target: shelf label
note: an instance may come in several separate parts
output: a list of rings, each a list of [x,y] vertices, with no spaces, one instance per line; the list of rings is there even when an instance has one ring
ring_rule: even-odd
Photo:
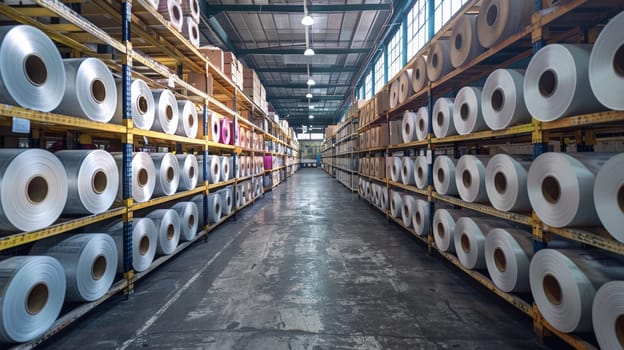
[[[30,120],[16,117],[13,117],[12,124],[12,132],[15,133],[22,133],[26,134],[30,133]]]

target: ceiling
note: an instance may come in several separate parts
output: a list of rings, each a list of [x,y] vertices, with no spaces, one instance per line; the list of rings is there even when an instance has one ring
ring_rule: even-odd
[[[304,15],[303,0],[205,0],[202,4],[202,32],[209,43],[233,52],[249,67],[255,69],[267,91],[267,99],[275,112],[287,120],[291,126],[312,125],[320,127],[337,123],[348,106],[355,82],[374,53],[375,45],[383,34],[393,12],[391,0],[307,0],[308,13],[314,18],[314,24],[308,29],[310,47],[317,53],[313,56],[303,56],[306,45],[305,26],[300,23]],[[315,108],[310,112],[306,95],[309,91],[314,95],[310,102]],[[308,72],[317,85],[309,87],[306,84]],[[315,119],[308,119],[311,113]]]

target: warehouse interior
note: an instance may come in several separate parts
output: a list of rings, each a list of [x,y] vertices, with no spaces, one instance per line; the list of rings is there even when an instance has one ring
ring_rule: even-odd
[[[8,0],[0,3],[0,165],[0,348],[191,349],[624,349],[624,36],[624,2],[618,0],[152,0]]]

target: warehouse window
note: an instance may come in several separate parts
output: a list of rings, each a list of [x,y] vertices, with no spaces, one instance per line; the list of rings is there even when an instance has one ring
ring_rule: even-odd
[[[455,13],[460,10],[463,5],[469,1],[467,0],[435,0],[434,6],[435,8],[435,32],[437,33],[448,20],[450,20]]]
[[[379,56],[379,58],[375,61],[374,66],[375,74],[374,91],[377,92],[383,87],[385,83],[384,78],[384,56],[383,54]]]
[[[364,84],[362,84],[359,89],[359,98],[360,100],[364,100],[365,98],[365,89]]]
[[[428,0],[416,0],[415,4],[409,12],[407,17],[408,49],[407,56],[409,61],[427,42],[428,40],[428,7],[427,9]]]
[[[388,45],[388,76],[392,77],[399,72],[402,67],[401,57],[402,45],[402,24],[390,41]]]
[[[371,98],[373,95],[373,90],[372,73],[373,72],[369,71],[365,78],[365,85],[364,83],[366,90],[365,99],[367,100]]]

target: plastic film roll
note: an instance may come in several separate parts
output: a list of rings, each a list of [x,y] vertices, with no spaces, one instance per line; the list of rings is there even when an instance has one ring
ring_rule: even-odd
[[[420,199],[414,199],[414,208],[412,220],[413,225],[416,233],[421,236],[429,234],[430,222],[431,218],[430,211],[430,205],[427,201]]]
[[[174,134],[178,127],[179,111],[177,102],[172,92],[166,89],[164,90],[159,90],[153,91],[153,97],[156,102],[156,110],[154,122],[152,128],[153,130],[163,132],[167,134]]]
[[[390,85],[389,100],[389,105],[390,109],[392,109],[396,107],[399,103],[400,82],[399,79],[395,79]]]
[[[418,56],[416,59],[412,68],[412,88],[414,92],[418,92],[424,88],[428,83],[428,79],[426,70],[427,68],[427,56]]]
[[[225,216],[229,215],[232,211],[234,206],[233,194],[233,190],[232,186],[227,188],[223,189],[217,191],[216,193],[220,196],[222,204],[222,214]]]
[[[387,210],[388,206],[388,192],[386,188],[385,187],[381,187],[379,193],[380,197],[379,202],[379,206],[383,211]]]
[[[223,144],[230,144],[232,140],[232,132],[231,127],[232,123],[231,121],[224,118],[219,120],[220,126],[220,130],[221,134],[220,135],[219,142]]]
[[[60,160],[64,167],[67,174],[68,184],[68,189],[67,198],[63,212],[69,214],[96,214],[101,213],[109,209],[115,200],[119,186],[119,172],[115,160],[110,153],[102,150],[63,150],[55,153],[55,156]]]
[[[220,157],[221,166],[220,169],[221,170],[220,177],[221,181],[227,181],[229,180],[231,171],[230,170],[230,158],[228,157]]]
[[[497,287],[506,292],[527,292],[530,290],[529,279],[529,271],[530,261],[533,254],[533,243],[530,233],[522,230],[507,228],[496,228],[488,233],[485,244],[485,258],[488,271],[492,280]]]
[[[176,134],[184,136],[191,138],[195,138],[197,136],[199,123],[198,118],[197,112],[194,102],[188,101],[177,101],[179,114],[178,119],[178,126]]]
[[[504,40],[509,36],[517,32],[524,26],[530,23],[531,16],[535,10],[534,1],[528,0],[484,0],[481,4],[477,20],[477,34],[480,44],[484,47],[489,48]]]
[[[615,349],[624,348],[624,281],[613,281],[605,284],[599,289],[595,295],[592,308],[592,312],[593,328],[599,345],[601,349]]]
[[[437,209],[434,214],[432,223],[434,240],[438,249],[444,252],[454,252],[455,250],[454,238],[455,226],[457,220],[464,216],[464,211],[455,209]]]
[[[51,239],[38,241],[30,251],[30,255],[46,255],[57,259],[63,267],[66,279],[66,299],[70,301],[95,301],[102,297],[110,288],[114,280],[117,269],[118,259],[118,254],[115,242],[110,235],[102,233],[88,233],[72,235],[58,240]]]
[[[179,202],[172,206],[171,209],[176,211],[180,219],[180,240],[189,241],[194,239],[198,230],[198,226],[200,223],[200,219],[197,205],[192,201],[187,202]]]
[[[435,158],[433,166],[433,174],[432,174],[434,186],[437,193],[445,195],[459,195],[457,188],[455,178],[457,160],[451,158],[447,156],[442,155]]]
[[[416,203],[416,198],[411,195],[404,195],[402,199],[403,199],[403,205],[401,209],[401,217],[403,224],[407,227],[412,227],[412,218],[414,214]]]
[[[194,47],[200,47],[199,29],[198,22],[191,17],[185,16],[182,22],[182,33],[185,38],[189,40]]]
[[[622,230],[622,224],[624,221],[624,152],[612,157],[605,163],[601,167],[595,179],[593,195],[597,213],[603,225],[616,240],[624,243],[624,233]]]
[[[182,10],[182,14],[185,16],[190,16],[191,19],[198,23],[200,19],[200,8],[199,1],[197,0],[182,0],[181,3]]]
[[[460,135],[464,135],[488,129],[484,119],[481,108],[481,89],[474,87],[463,87],[458,93],[454,101],[453,110],[453,122],[457,131]]]
[[[457,132],[453,120],[453,113],[454,99],[448,98],[438,98],[435,103],[432,112],[432,127],[434,135],[438,138],[441,138],[457,134]]]
[[[34,339],[42,335],[53,325],[61,310],[66,291],[65,273],[61,264],[55,258],[44,256],[20,256],[9,258],[0,262],[0,297],[0,306],[2,310],[0,314],[0,341],[5,342],[26,342]]]
[[[414,93],[413,89],[412,80],[412,69],[407,69],[400,74],[398,78],[399,84],[398,103],[400,104],[404,102]]]
[[[173,253],[178,245],[180,238],[180,217],[175,209],[158,209],[150,212],[146,217],[152,220],[157,230],[157,253],[161,255],[168,255]]]
[[[77,59],[65,59],[63,63],[65,67],[65,77],[66,81],[64,94],[62,100],[54,112],[88,119],[95,121],[106,123],[112,119],[116,110],[118,100],[116,83],[109,68],[101,61],[95,58],[81,58]]]
[[[604,284],[612,280],[624,280],[624,271],[621,260],[616,260],[596,250],[590,249],[543,249],[535,253],[530,265],[530,285],[534,300],[545,320],[558,330],[565,333],[591,331],[592,327],[592,304],[597,290]]]
[[[149,130],[153,127],[156,111],[156,106],[153,95],[149,87],[143,80],[135,79],[131,85],[131,116],[133,121],[133,125],[140,129]],[[121,84],[118,84],[118,106],[113,121],[120,124],[122,121],[122,103],[123,97],[121,90]]]
[[[460,197],[465,201],[479,203],[487,202],[488,199],[485,182],[485,166],[484,162],[487,163],[484,158],[480,158],[472,155],[464,155],[458,160],[456,167],[455,180]]]
[[[235,188],[235,192],[234,197],[235,195],[234,201],[236,205],[237,208],[240,208],[244,206],[244,190],[242,186],[241,185],[237,185]]]
[[[30,231],[40,229],[50,225],[58,219],[66,203],[68,192],[68,179],[62,163],[50,152],[38,149],[0,149],[0,229],[12,231]]]
[[[415,184],[419,189],[423,189],[427,187],[428,183],[429,170],[429,166],[427,162],[427,157],[423,155],[416,157],[414,164],[415,170],[414,169]]]
[[[594,45],[591,54],[589,64],[589,78],[592,89],[597,99],[606,107],[615,110],[624,110],[624,103],[621,92],[624,91],[624,41],[622,34],[624,31],[624,12],[620,12],[618,15],[611,19],[601,32]]]
[[[197,186],[198,176],[198,165],[197,160],[195,156],[191,154],[186,154],[182,155],[176,155],[178,162],[180,170],[180,177],[179,190],[189,190],[193,189]]]
[[[402,161],[401,157],[394,156],[392,157],[391,174],[391,179],[393,182],[397,182],[401,181],[402,173]]]
[[[527,176],[528,170],[531,164],[530,162],[516,160],[509,155],[503,154],[497,154],[488,161],[485,174],[485,184],[488,197],[493,206],[497,209],[503,211],[525,211],[531,209],[530,203],[527,190]]]
[[[0,27],[0,84],[0,102],[46,112],[54,110],[62,100],[65,89],[65,69],[58,49],[48,36],[38,29],[25,25]]]
[[[154,195],[159,196],[175,194],[179,186],[180,176],[180,169],[176,157],[171,153],[154,153],[151,155],[156,171],[156,182],[154,190]]]
[[[431,45],[429,55],[427,61],[427,66],[426,71],[429,81],[436,81],[447,74],[453,69],[450,58],[450,48],[448,40],[436,40]]]
[[[408,143],[417,140],[417,130],[416,113],[407,111],[403,114],[402,125],[402,138],[404,143]]]
[[[196,205],[198,212],[198,232],[204,229],[205,222],[204,209],[204,196],[202,193],[191,198],[191,201]],[[186,240],[192,240],[195,236],[194,234],[192,238]]]
[[[132,268],[137,272],[145,271],[152,263],[156,253],[158,242],[158,231],[156,226],[152,220],[148,218],[134,218],[132,225]],[[118,255],[118,268],[117,272],[123,272],[123,222],[117,222],[108,228],[108,233],[112,236],[115,241]]]
[[[589,81],[588,69],[591,45],[551,44],[544,47],[533,56],[526,71],[524,82],[524,95],[527,108],[533,117],[540,121],[552,121],[567,116],[592,112],[604,109],[593,94]]]
[[[506,69],[497,69],[489,75],[483,87],[481,99],[481,104],[484,121],[491,130],[501,130],[518,124],[531,122],[531,116],[525,106],[523,85],[524,77],[524,72],[516,70]]]
[[[207,179],[210,184],[215,184],[219,182],[221,177],[222,171],[221,167],[222,163],[220,156],[211,155],[207,157],[208,161],[207,163],[208,175],[208,179]]]
[[[183,13],[181,4],[176,0],[160,0],[158,8],[158,12],[178,31],[182,31],[183,17]]]
[[[420,107],[416,113],[416,136],[419,141],[422,141],[426,139],[429,132],[429,113],[427,107]]]
[[[131,185],[132,189],[132,198],[137,202],[145,202],[151,199],[155,189],[156,181],[156,169],[153,161],[149,154],[144,152],[134,152],[132,159],[132,168],[131,173],[132,181]],[[113,155],[120,173],[120,178],[123,178],[123,158],[121,153],[114,153]],[[117,200],[122,200],[122,183],[120,180],[120,186],[117,195]]]
[[[587,155],[577,154],[574,157],[568,154],[549,152],[541,155],[532,162],[527,178],[528,196],[533,209],[542,221],[548,225],[555,227],[576,226],[592,226],[601,224],[594,206],[594,196],[593,196],[595,176],[601,165],[611,156],[607,154],[591,154]]]
[[[208,139],[213,142],[221,142],[221,119],[219,115],[213,112],[209,114],[209,121],[208,119],[209,126],[208,133],[209,131]]]
[[[414,159],[410,157],[403,157],[402,162],[401,175],[402,183],[406,185],[412,185],[415,183],[414,178]]]
[[[392,217],[397,218],[401,216],[402,215],[403,199],[403,194],[400,192],[395,191],[391,191],[390,198],[390,209]]]
[[[477,19],[477,15],[463,15],[454,25],[451,37],[451,42],[450,57],[453,67],[460,67],[466,64],[482,53],[484,49],[479,42],[477,36],[477,31],[476,27]]]
[[[462,217],[456,221],[454,235],[454,244],[457,256],[463,266],[469,269],[482,269],[486,268],[485,253],[485,242],[487,234],[495,228],[501,228],[501,223],[487,219],[466,217]]]

